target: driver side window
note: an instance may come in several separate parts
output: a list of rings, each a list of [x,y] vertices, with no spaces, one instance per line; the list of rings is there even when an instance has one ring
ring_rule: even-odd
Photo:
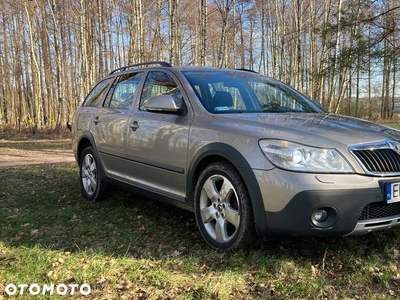
[[[164,95],[170,95],[174,100],[177,106],[177,107],[181,107],[182,103],[182,94],[176,83],[172,77],[167,73],[159,71],[153,71],[148,74],[145,82],[140,100],[139,107],[140,110],[146,110],[147,101],[153,96]]]
[[[128,109],[130,108],[135,97],[136,92],[139,84],[144,73],[133,73],[131,74],[122,75],[119,79],[115,87],[112,96],[109,101],[105,106],[112,108],[124,109]]]

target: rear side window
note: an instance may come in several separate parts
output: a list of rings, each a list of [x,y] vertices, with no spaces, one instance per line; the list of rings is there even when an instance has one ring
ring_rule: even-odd
[[[104,80],[97,84],[89,94],[86,98],[82,105],[83,106],[91,106],[95,107],[101,105],[108,90],[110,85],[114,80],[114,78],[111,78]]]
[[[109,102],[104,106],[108,106],[111,108],[126,109],[130,108],[134,99],[140,82],[143,75],[143,73],[132,73],[130,74],[122,75],[119,79],[114,89],[113,94]]]

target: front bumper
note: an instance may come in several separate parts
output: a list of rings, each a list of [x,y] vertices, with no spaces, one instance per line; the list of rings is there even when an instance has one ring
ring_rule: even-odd
[[[276,169],[269,171],[259,171],[256,175],[263,199],[266,224],[267,228],[264,232],[274,235],[320,235],[324,236],[335,235],[359,235],[374,231],[386,230],[400,225],[400,202],[387,204],[384,198],[383,183],[389,181],[399,181],[399,178],[385,178],[369,177],[355,174],[341,175],[323,175],[296,173]],[[327,211],[327,218],[322,222],[316,221],[314,217],[315,212],[321,210]]]
[[[327,191],[305,191],[296,195],[282,211],[278,212],[265,212],[267,223],[269,233],[283,235],[349,235],[364,234],[372,231],[385,230],[396,226],[400,226],[400,203],[387,204],[383,201],[376,202],[376,199],[381,199],[382,192],[380,188],[374,189],[337,191],[339,190]],[[319,223],[313,220],[313,212],[323,209],[328,212],[328,221]],[[376,218],[379,214],[381,218]]]

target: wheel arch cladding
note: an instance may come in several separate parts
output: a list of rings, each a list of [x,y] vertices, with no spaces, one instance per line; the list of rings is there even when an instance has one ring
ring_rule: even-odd
[[[77,148],[78,148],[78,152],[77,154],[79,159],[78,162],[79,166],[82,158],[81,156],[84,150],[88,147],[92,147],[97,160],[98,160],[99,164],[98,168],[101,173],[102,177],[106,179],[107,181],[107,175],[103,167],[103,165],[100,158],[96,143],[94,138],[90,132],[84,132],[84,134],[82,135]]]
[[[81,157],[84,150],[88,147],[92,146],[94,148],[96,147],[94,146],[93,145],[93,141],[92,143],[91,139],[86,136],[83,136],[79,142],[77,149],[78,161],[79,164],[80,162],[82,157]]]
[[[255,175],[249,164],[239,151],[229,145],[221,143],[213,143],[204,146],[199,150],[193,158],[187,172],[187,191],[188,199],[191,205],[194,205],[194,188],[197,180],[202,170],[211,163],[223,160],[230,162],[236,169],[242,178],[245,184],[250,197],[254,218],[256,231],[260,235],[267,235],[267,222],[265,216],[265,211],[261,192]]]

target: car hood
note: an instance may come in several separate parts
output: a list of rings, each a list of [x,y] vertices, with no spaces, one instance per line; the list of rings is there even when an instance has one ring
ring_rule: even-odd
[[[239,118],[242,120],[240,126],[235,126],[236,130],[249,130],[248,126],[252,127],[253,132],[258,138],[281,139],[318,147],[345,148],[351,145],[366,143],[376,142],[388,139],[400,141],[400,131],[381,125],[360,119],[356,118],[332,114],[315,114],[303,113],[305,114],[293,113],[288,114],[235,114],[235,116],[229,115],[214,115],[217,120],[224,120],[227,126],[237,124]]]

